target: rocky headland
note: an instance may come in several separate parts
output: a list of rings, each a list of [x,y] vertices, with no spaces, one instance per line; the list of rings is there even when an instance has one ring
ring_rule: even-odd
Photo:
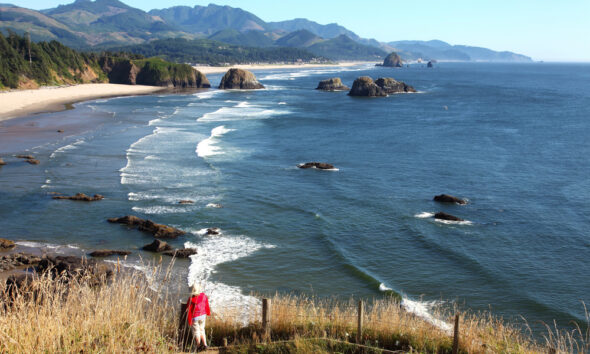
[[[260,83],[258,81],[255,75],[251,72],[246,70],[233,68],[228,70],[221,80],[219,87],[219,89],[264,89],[265,87]]]

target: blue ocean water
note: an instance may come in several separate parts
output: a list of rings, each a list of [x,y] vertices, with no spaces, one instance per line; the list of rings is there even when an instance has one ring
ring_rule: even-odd
[[[489,310],[508,319],[526,318],[533,327],[554,320],[566,327],[571,320],[584,321],[583,301],[590,305],[590,240],[588,233],[590,222],[590,64],[493,64],[441,63],[431,70],[420,64],[398,69],[364,66],[344,68],[256,71],[256,76],[268,89],[256,91],[220,91],[215,89],[191,93],[107,99],[78,104],[74,110],[46,115],[66,120],[91,119],[98,122],[84,131],[30,149],[42,162],[37,166],[14,162],[0,169],[0,237],[65,249],[128,248],[136,253],[126,261],[135,266],[155,257],[138,249],[152,238],[137,231],[107,223],[106,218],[134,214],[190,232],[171,244],[197,247],[200,253],[190,261],[178,260],[175,270],[185,282],[202,281],[217,306],[256,301],[247,294],[283,292],[347,297],[352,295],[369,298],[387,296],[389,289],[404,296],[405,306],[424,315],[432,302],[455,303],[476,310]],[[395,78],[414,86],[420,93],[395,95],[385,98],[353,98],[342,92],[322,92],[314,90],[319,80],[338,75],[348,85],[362,75]],[[88,204],[51,200],[51,193],[103,193],[105,201]],[[431,198],[444,192],[470,200],[466,206],[437,204]],[[332,162],[339,171],[299,170],[295,165],[309,161]],[[440,223],[430,217],[439,210],[465,218],[466,223]],[[202,235],[207,227],[220,227],[224,235],[216,237]],[[209,75],[210,82],[217,85],[221,75]],[[178,205],[182,199],[194,200],[194,204]]]

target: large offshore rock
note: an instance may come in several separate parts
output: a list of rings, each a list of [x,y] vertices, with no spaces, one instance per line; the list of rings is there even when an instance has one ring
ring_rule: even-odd
[[[363,76],[365,77],[360,77],[355,80],[351,89],[349,92],[350,97],[351,96],[378,97],[382,97],[387,96],[387,93],[380,87],[376,85],[370,77]]]
[[[403,66],[401,57],[395,52],[392,52],[385,58],[383,63],[382,66],[387,67],[401,67]]]
[[[265,87],[259,83],[255,76],[252,72],[245,70],[233,68],[228,71],[223,77],[220,82],[219,89],[262,89]]]
[[[320,81],[318,85],[317,90],[332,91],[343,91],[351,89],[342,83],[341,79],[337,77],[333,78],[332,78]]]
[[[375,81],[375,84],[380,87],[381,87],[386,94],[393,94],[400,93],[417,92],[413,87],[406,84],[404,82],[398,81],[392,78],[380,78]]]

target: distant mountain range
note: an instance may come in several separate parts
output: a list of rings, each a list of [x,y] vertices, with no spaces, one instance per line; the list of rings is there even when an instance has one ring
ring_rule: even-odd
[[[77,0],[73,3],[39,11],[23,8],[8,4],[0,4],[0,30],[11,30],[21,34],[28,31],[34,41],[57,40],[67,45],[82,49],[145,43],[152,40],[172,38],[197,39],[209,39],[230,44],[252,47],[283,47],[300,48],[315,55],[336,60],[380,60],[392,51],[400,52],[404,60],[428,59],[474,61],[530,61],[530,57],[510,52],[497,52],[484,48],[448,44],[441,41],[401,41],[385,43],[363,38],[342,26],[335,23],[324,25],[302,18],[277,22],[266,22],[255,15],[242,9],[211,4],[207,6],[178,6],[146,12],[129,6],[118,0]]]

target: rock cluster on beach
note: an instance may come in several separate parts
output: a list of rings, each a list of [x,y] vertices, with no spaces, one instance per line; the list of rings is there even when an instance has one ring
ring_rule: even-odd
[[[16,245],[13,241],[7,239],[1,238],[0,239],[0,251],[7,250],[9,250],[17,246]]]
[[[343,84],[340,78],[336,77],[320,81],[318,85],[317,90],[332,91],[345,91],[350,89],[350,88]]]
[[[84,201],[88,201],[86,202],[94,201],[98,201],[104,199],[104,196],[100,195],[101,194],[96,194],[92,197],[88,196],[83,193],[77,193],[76,195],[72,196],[54,196],[53,199],[60,200],[65,200]]]
[[[42,258],[35,256],[22,253],[14,253],[11,254],[0,256],[0,271],[7,271],[12,270],[18,267],[37,264]]]
[[[156,223],[150,220],[145,220],[135,216],[129,215],[124,217],[116,218],[112,218],[108,219],[109,222],[114,223],[120,223],[129,226],[138,228],[138,230],[147,232],[151,233],[154,237],[159,238],[175,238],[185,234],[185,232],[170,226],[165,225]]]
[[[260,84],[253,73],[249,71],[241,69],[232,68],[224,75],[220,82],[219,89],[262,89],[265,87],[261,84]]]
[[[403,66],[402,59],[396,52],[392,52],[385,58],[383,63],[382,66],[387,67],[401,67]]]

